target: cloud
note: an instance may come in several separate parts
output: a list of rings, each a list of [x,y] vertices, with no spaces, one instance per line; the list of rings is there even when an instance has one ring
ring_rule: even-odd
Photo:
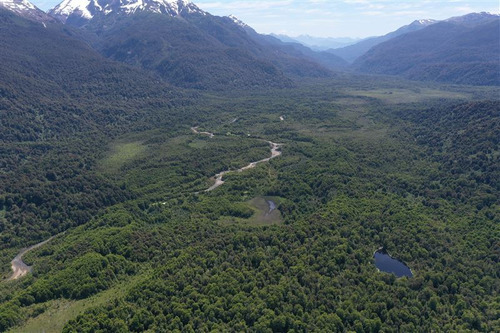
[[[443,19],[471,12],[484,11],[492,11],[491,8],[498,5],[496,0],[477,1],[463,0],[445,0],[441,1],[427,0],[292,0],[249,1],[235,0],[192,0],[202,8],[218,15],[224,15],[233,14],[260,32],[266,32],[286,31],[298,34],[323,35],[331,33],[334,26],[342,35],[361,36],[367,36],[386,33],[394,30],[405,24],[410,24],[413,20],[426,18]],[[272,19],[265,20],[272,15]]]
[[[367,0],[343,0],[344,3],[349,4],[368,4],[371,3]]]
[[[365,11],[361,12],[362,15],[371,16],[381,16],[385,14],[385,12],[381,11]]]
[[[467,5],[465,6],[457,7],[455,8],[455,12],[464,13],[464,14],[469,13],[474,11],[473,8]]]
[[[219,2],[199,2],[201,7],[207,9],[215,8],[226,9],[250,9],[255,11],[260,10],[282,7],[291,5],[295,2],[291,0],[283,0],[281,1],[241,1]]]

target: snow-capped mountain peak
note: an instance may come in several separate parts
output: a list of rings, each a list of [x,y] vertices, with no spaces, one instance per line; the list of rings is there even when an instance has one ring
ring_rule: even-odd
[[[185,14],[197,13],[203,15],[207,14],[194,4],[186,0],[65,0],[48,12],[53,16],[57,18],[62,22],[71,21],[76,24],[85,22],[97,16],[104,15],[108,15],[112,13],[119,13],[127,15],[142,11],[145,11],[173,16],[181,16]]]
[[[37,8],[33,5],[33,4],[26,0],[0,0],[0,6],[4,7],[12,11],[19,11],[32,10]]]
[[[500,15],[495,13],[481,12],[479,13],[471,13],[466,15],[455,17],[450,18],[445,21],[448,22],[462,25],[471,27],[487,22],[494,20],[498,20],[500,17]]]
[[[431,19],[421,19],[416,21],[418,22],[418,23],[422,25],[428,25],[436,23],[438,21]]]
[[[437,20],[429,19],[419,19],[414,21],[409,25],[414,26],[420,26],[425,27],[434,24],[438,22]]]
[[[226,16],[230,19],[236,24],[241,27],[244,28],[250,27],[248,25],[236,17],[237,16],[232,15],[228,15],[230,16]]]
[[[26,0],[0,0],[0,7],[2,7],[17,14],[18,15],[31,20],[39,21],[44,22],[54,20],[51,18],[41,10],[34,5],[30,2]]]
[[[87,19],[91,19],[93,15],[92,15],[89,8],[95,7],[101,9],[102,7],[98,4],[96,0],[65,0],[50,11],[50,14],[56,14],[55,16],[59,18],[59,16],[68,16],[72,14],[79,13],[82,17]]]

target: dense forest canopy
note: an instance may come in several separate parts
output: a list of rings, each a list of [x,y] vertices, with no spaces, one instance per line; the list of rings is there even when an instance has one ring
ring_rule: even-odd
[[[85,139],[58,142],[59,149],[75,149],[75,161],[87,160],[86,185],[98,200],[114,199],[93,208],[88,200],[77,200],[83,213],[80,227],[37,224],[37,229],[11,229],[38,216],[43,219],[46,194],[37,186],[31,190],[39,196],[16,209],[11,194],[3,202],[5,230],[19,230],[3,251],[4,273],[7,277],[11,249],[63,230],[67,232],[25,257],[34,268],[33,275],[18,282],[3,282],[1,321],[4,329],[13,325],[38,325],[61,301],[74,305],[91,296],[87,311],[64,325],[64,331],[175,331],[245,330],[258,331],[430,331],[469,330],[492,331],[498,327],[495,295],[499,290],[498,263],[498,172],[499,102],[494,100],[495,90],[472,88],[442,87],[414,89],[413,83],[386,81],[376,86],[370,81],[353,79],[335,83],[309,82],[294,90],[199,95],[192,104],[177,107],[156,117],[179,117],[177,121],[152,124],[145,129],[122,128],[112,135],[100,131],[101,145],[84,147]],[[222,187],[204,194],[212,176],[223,170],[235,169],[267,156],[270,148],[260,138],[282,143],[282,156],[247,172],[228,174]],[[381,246],[409,265],[415,277],[397,279],[391,274],[376,272],[372,253]],[[53,171],[32,167],[49,185],[60,178],[58,189],[74,191],[82,176],[63,173],[52,167],[68,161],[52,159],[48,164]],[[281,217],[274,220],[261,219],[253,199],[261,197],[276,201]],[[191,126],[214,133],[214,137],[193,133]],[[18,200],[30,200],[30,196],[21,192]],[[46,145],[47,154],[59,151]]]

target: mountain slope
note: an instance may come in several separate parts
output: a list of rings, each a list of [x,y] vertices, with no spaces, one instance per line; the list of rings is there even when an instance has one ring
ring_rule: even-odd
[[[398,75],[417,80],[425,80],[480,85],[500,85],[500,63],[499,59],[500,49],[500,19],[494,17],[490,18],[486,17],[483,23],[465,24],[452,20],[435,24],[419,31],[403,35],[381,44],[373,48],[354,63],[353,68],[361,72],[381,74]]]
[[[365,53],[373,47],[377,45],[393,38],[413,31],[417,31],[424,28],[437,22],[433,20],[416,20],[410,24],[402,27],[394,31],[383,36],[368,38],[361,41],[355,44],[341,48],[327,50],[327,52],[334,54],[344,59],[349,62],[352,62]]]
[[[15,13],[20,16],[30,20],[42,22],[49,22],[54,21],[54,19],[38,8],[27,0],[0,0],[0,7]]]
[[[215,22],[213,27],[207,27],[203,30],[188,20],[147,12],[141,12],[130,16],[116,15],[90,21],[83,29],[96,37],[94,45],[105,57],[149,70],[165,80],[180,87],[202,89],[221,89],[239,87],[266,86],[271,87],[285,87],[291,85],[291,80],[285,77],[283,73],[271,63],[257,58],[248,52],[244,47],[249,41],[240,39],[231,31]],[[207,33],[206,29],[211,29],[220,34],[218,39]]]
[[[6,117],[5,124],[10,129],[2,132],[2,139],[37,140],[38,137],[25,136],[13,130],[19,127],[20,115],[24,114],[25,121],[36,118],[35,109],[45,112],[39,105],[44,105],[52,111],[43,116],[45,128],[39,131],[47,131],[44,136],[51,132],[55,135],[62,135],[61,129],[52,128],[49,126],[59,126],[61,121],[71,123],[69,127],[74,129],[92,126],[91,118],[107,116],[110,122],[117,120],[109,110],[103,114],[95,113],[96,105],[89,109],[74,110],[77,112],[83,112],[90,117],[76,118],[61,109],[61,103],[75,104],[90,103],[93,98],[107,102],[110,96],[116,101],[134,97],[167,98],[172,88],[165,84],[151,83],[152,78],[145,73],[125,65],[107,60],[90,47],[76,38],[77,33],[59,23],[43,26],[34,22],[29,22],[7,11],[0,11],[0,29],[0,64],[0,73],[2,78],[0,85],[4,102],[9,102],[8,111],[13,110],[12,116]],[[51,117],[63,117],[57,122],[47,121]],[[8,126],[11,120],[13,126]]]
[[[261,42],[251,36],[245,28],[243,23],[234,18],[213,16],[187,1],[148,0],[135,0],[124,3],[117,3],[113,1],[101,1],[97,3],[92,0],[82,2],[75,0],[66,0],[50,12],[67,24],[79,27],[88,34],[88,39],[94,47],[107,57],[149,70],[170,83],[186,88],[211,89],[245,88],[258,86],[275,87],[288,87],[293,84],[290,76],[328,77],[331,72],[311,57],[296,50]]]
[[[331,70],[338,70],[343,69],[349,66],[349,63],[342,58],[331,53],[324,51],[315,51],[306,46],[296,42],[294,43],[289,43],[283,42],[271,36],[264,36],[268,43],[283,50],[289,54],[294,54],[300,57],[305,57]]]
[[[462,26],[471,28],[490,22],[500,19],[500,14],[493,14],[486,12],[480,12],[478,13],[473,13],[467,14],[462,16],[452,17],[444,21],[447,22],[457,24]]]
[[[278,68],[263,59],[259,59],[247,50],[258,47],[247,36],[238,36],[238,29],[222,24],[218,18],[210,15],[188,1],[148,0],[122,2],[104,1],[97,3],[93,0],[84,1],[66,0],[49,12],[68,25],[79,27],[88,35],[88,39],[95,48],[106,57],[148,70],[170,83],[185,88],[208,89],[244,88],[256,86],[285,87],[293,84]]]
[[[160,112],[164,119],[168,119],[173,98],[178,95],[172,87],[140,71],[125,65],[107,60],[86,44],[75,38],[73,30],[58,23],[43,25],[23,18],[0,8],[0,205],[5,214],[5,219],[0,219],[1,248],[26,244],[86,222],[101,208],[117,202],[127,197],[124,192],[101,177],[95,176],[92,172],[97,157],[109,138],[119,134],[133,124],[134,128],[142,128],[155,121]]]
[[[270,63],[288,76],[309,77],[322,77],[329,76],[330,72],[325,68],[302,54],[291,53],[286,51],[275,45],[269,45],[254,37],[252,33],[253,29],[244,23],[233,17],[221,17],[209,15],[203,16],[192,16],[187,20],[198,29],[208,34],[213,38],[228,47],[236,48],[252,55],[261,61]]]

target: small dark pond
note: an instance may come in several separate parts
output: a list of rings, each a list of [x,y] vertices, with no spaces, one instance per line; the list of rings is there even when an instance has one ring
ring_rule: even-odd
[[[402,262],[398,260],[393,258],[383,250],[379,250],[374,253],[375,263],[376,267],[381,271],[388,273],[393,273],[398,277],[402,277],[404,276],[409,277],[413,276],[411,269]]]

